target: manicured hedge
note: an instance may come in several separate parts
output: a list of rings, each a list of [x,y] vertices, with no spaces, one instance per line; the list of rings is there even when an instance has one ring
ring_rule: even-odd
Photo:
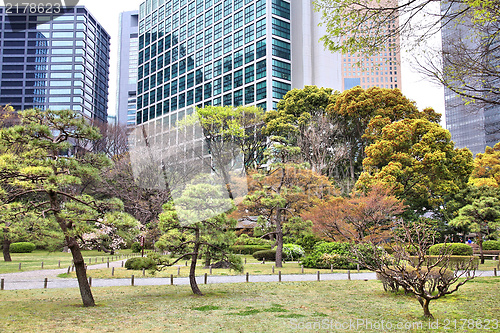
[[[17,242],[19,243],[14,243],[10,244],[10,252],[13,253],[29,253],[33,252],[36,248],[36,245],[32,243],[28,242]]]
[[[473,251],[472,247],[466,244],[462,243],[441,243],[433,245],[429,249],[429,255],[438,255],[446,253],[451,255],[462,256],[469,256],[473,255]]]
[[[271,248],[270,246],[260,245],[234,245],[230,247],[231,251],[236,254],[247,254],[251,255],[256,252],[259,251],[266,250],[270,250]]]
[[[477,269],[479,263],[479,258],[472,256],[457,256],[451,255],[449,258],[448,269],[462,269],[472,258],[473,266]],[[426,267],[428,262],[432,266],[440,256],[426,256],[426,262],[422,265]],[[410,257],[410,259],[415,265],[417,262],[419,257]],[[446,259],[437,265],[441,267],[446,263]]]
[[[316,244],[312,252],[302,260],[304,267],[311,268],[330,268],[333,264],[333,268],[337,268],[352,269],[356,267],[356,265],[350,262],[349,259],[350,252],[349,251],[350,244],[337,242],[325,242]]]
[[[155,262],[152,258],[144,257],[135,257],[127,260],[124,267],[130,270],[135,270],[150,269],[156,267],[156,263]]]
[[[500,241],[490,240],[483,242],[483,250],[500,250]]]
[[[258,251],[253,253],[253,257],[258,260],[264,260],[262,259],[269,261],[275,261],[276,259],[276,250],[261,250],[263,251]]]

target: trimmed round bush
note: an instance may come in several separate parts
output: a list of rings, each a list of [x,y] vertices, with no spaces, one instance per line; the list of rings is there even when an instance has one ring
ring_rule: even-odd
[[[323,242],[315,245],[314,250],[302,260],[304,267],[311,268],[324,268],[322,269],[330,268],[332,264],[334,268],[342,268],[351,269],[357,266],[349,262],[348,257],[350,254],[349,250],[350,246],[350,243],[332,242]]]
[[[293,260],[297,260],[305,255],[305,253],[303,249],[300,245],[294,244],[284,244],[283,247],[283,257],[284,259],[289,261]]]
[[[130,270],[138,270],[155,268],[156,267],[156,263],[155,262],[152,258],[146,257],[135,257],[127,260],[124,267]]]
[[[234,245],[230,247],[231,251],[236,254],[247,254],[251,255],[256,252],[259,251],[266,250],[270,250],[270,244],[269,246],[257,245]]]
[[[254,253],[253,252],[253,257],[258,260],[263,260],[272,261],[276,260],[276,250],[261,250],[263,251],[258,251]]]
[[[32,243],[28,242],[17,242],[19,243],[14,243],[10,244],[10,252],[13,253],[30,253],[34,251],[36,247],[36,245]]]
[[[487,251],[494,250],[500,250],[500,241],[490,240],[488,240],[483,242],[483,250],[489,250]]]
[[[439,243],[441,244],[436,244],[430,247],[428,251],[430,255],[438,255],[446,253],[451,255],[462,256],[473,256],[473,251],[472,247],[466,244],[462,243]]]
[[[271,242],[269,240],[256,237],[251,237],[245,234],[241,234],[236,240],[234,244],[235,245],[259,245],[264,247],[269,246],[270,248],[270,244]]]
[[[137,253],[141,252],[142,248],[142,247],[139,242],[134,242],[131,247],[131,249],[133,253]]]

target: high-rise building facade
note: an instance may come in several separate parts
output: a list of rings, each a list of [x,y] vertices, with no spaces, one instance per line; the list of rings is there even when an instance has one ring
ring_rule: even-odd
[[[116,112],[117,118],[117,123],[128,127],[132,127],[136,125],[137,98],[136,94],[137,86],[138,52],[138,11],[131,11],[120,13],[119,37],[117,93],[117,108]]]
[[[80,112],[88,119],[106,122],[107,118],[110,36],[84,6],[64,8],[64,15],[40,13],[35,14],[25,13],[7,13],[5,7],[0,8],[0,55],[1,76],[0,85],[0,105],[10,104],[17,110],[34,108],[45,109],[70,109]]]
[[[256,105],[265,109],[271,108],[291,87],[291,51],[290,2],[282,0],[159,0],[148,0],[140,6],[139,21],[139,57],[137,113],[137,124],[141,123],[192,105]]]
[[[486,25],[481,25],[480,30],[472,23],[470,13],[464,10],[463,4],[450,1],[441,1],[441,11],[443,15],[456,15],[456,13],[466,13],[457,17],[450,24],[442,23],[442,41],[444,73],[457,73],[455,66],[463,61],[464,66],[476,68],[479,62],[482,72],[469,74],[466,67],[458,74],[459,78],[445,77],[458,89],[465,87],[465,93],[479,97],[478,101],[469,103],[460,95],[448,88],[444,88],[445,100],[445,113],[446,125],[456,146],[460,148],[469,148],[474,155],[485,152],[486,145],[492,147],[500,141],[500,104],[496,103],[484,103],[480,101],[483,97],[487,100],[495,100],[496,91],[492,96],[487,91],[492,88],[498,91],[499,83],[500,53],[498,49],[500,42],[497,34],[498,28],[494,29],[494,35],[482,35],[489,32]],[[482,54],[486,55],[485,59],[476,57]]]
[[[384,42],[384,48],[381,53],[368,56],[364,54],[348,54],[342,55],[342,90],[347,90],[357,86],[364,88],[376,87],[392,89],[395,88],[402,89],[401,80],[401,72],[400,41],[399,36],[393,36]],[[399,20],[396,15],[392,18],[387,20],[385,27],[379,27],[379,31],[383,28],[387,30],[388,34],[398,30]],[[397,7],[397,0],[384,0],[388,6]]]

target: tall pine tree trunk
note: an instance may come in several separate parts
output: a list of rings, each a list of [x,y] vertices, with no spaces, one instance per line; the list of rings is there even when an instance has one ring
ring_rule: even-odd
[[[281,222],[281,216],[282,216],[280,207],[277,209],[276,224],[276,249],[275,266],[278,267],[282,267],[283,255],[283,232]]]
[[[484,265],[485,259],[483,251],[483,239],[482,234],[483,233],[479,232],[477,234],[477,240],[480,252],[480,263]]]
[[[65,235],[66,244],[71,251],[75,268],[81,296],[84,307],[91,307],[95,306],[95,302],[91,290],[87,277],[84,259],[78,244],[76,238],[68,235],[70,231],[68,225],[65,220],[60,214],[60,204],[57,193],[50,191],[48,192],[52,209],[57,222]]]
[[[66,237],[66,240],[72,253],[76,274],[83,303],[84,307],[91,307],[95,306],[95,302],[92,293],[91,288],[88,281],[84,259],[81,253],[78,243],[74,237]]]
[[[200,233],[199,229],[196,229],[195,234],[195,241],[192,258],[190,269],[189,278],[191,288],[194,294],[201,296],[203,295],[197,284],[196,279],[195,273],[198,256],[200,245]]]
[[[6,262],[10,262],[12,261],[10,253],[10,247],[11,241],[9,240],[5,234],[5,230],[4,232],[3,247],[3,253],[4,261]]]

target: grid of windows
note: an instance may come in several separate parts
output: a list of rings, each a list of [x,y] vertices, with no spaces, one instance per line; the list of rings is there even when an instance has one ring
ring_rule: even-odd
[[[97,119],[107,121],[109,46],[109,36],[106,32],[85,8],[80,6],[69,9],[63,15],[53,18],[49,15],[32,15],[23,13],[8,15],[0,9],[0,18],[2,45],[0,52],[0,67],[2,68],[0,84],[0,105],[10,104],[17,110],[33,108],[48,109],[72,109],[81,113],[89,119]],[[131,49],[137,49],[139,41],[129,41]],[[138,57],[133,57],[126,73],[130,71]],[[135,99],[127,96],[125,107],[129,109],[128,103]],[[135,82],[136,76],[132,74],[130,81]]]
[[[267,45],[272,42],[273,55],[290,60],[290,44],[278,39],[273,39],[267,34],[272,32],[279,38],[289,39],[289,23],[273,18],[273,29],[266,27],[267,15],[271,15],[271,10],[267,8],[267,0],[165,0],[159,2],[154,10],[150,3],[151,13],[145,8],[140,17],[139,83],[138,116],[139,123],[150,120],[152,113],[148,110],[155,103],[162,102],[162,113],[174,111],[185,106],[196,105],[236,105],[254,103],[265,105],[262,100],[268,99],[267,87],[271,84],[271,69],[266,68]],[[290,64],[282,61],[273,65],[272,73],[279,73],[278,79],[290,80]],[[279,6],[289,10],[289,3],[283,1]],[[154,91],[152,100],[150,91]]]

